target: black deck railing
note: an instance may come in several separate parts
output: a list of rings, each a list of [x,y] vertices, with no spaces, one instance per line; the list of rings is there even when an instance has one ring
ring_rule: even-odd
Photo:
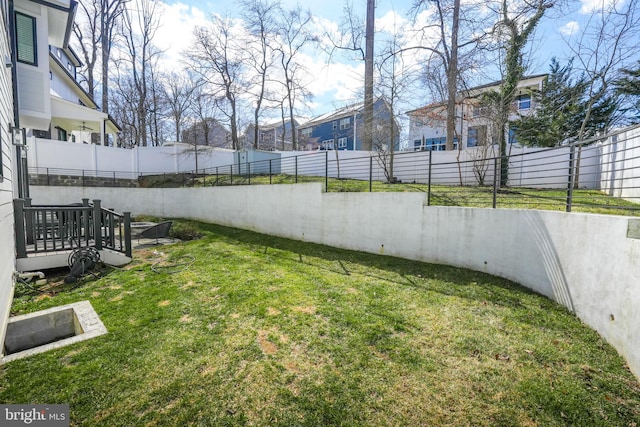
[[[88,199],[83,199],[82,203],[67,205],[31,205],[31,199],[14,199],[14,206],[16,248],[17,258],[25,258],[29,255],[71,250],[84,247],[94,247],[99,250],[108,249],[122,253],[129,257],[132,255],[130,222],[131,218],[130,213],[126,212],[121,214],[109,209],[101,208],[101,200],[94,200],[91,205]]]

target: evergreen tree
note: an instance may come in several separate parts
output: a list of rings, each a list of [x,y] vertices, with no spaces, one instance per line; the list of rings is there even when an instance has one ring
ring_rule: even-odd
[[[535,102],[535,109],[531,115],[523,117],[513,124],[516,131],[516,137],[518,141],[526,145],[548,147],[556,146],[577,140],[582,123],[585,117],[586,105],[589,100],[587,95],[589,83],[582,74],[577,80],[572,77],[572,60],[563,66],[553,57],[550,66],[550,73],[541,91],[537,92],[532,95]],[[595,100],[584,133],[584,139],[602,134],[608,130],[618,106],[616,98],[611,96],[603,96]]]
[[[621,71],[624,76],[615,82],[616,89],[619,94],[630,98],[632,114],[633,116],[632,120],[635,122],[640,122],[640,61],[638,61],[638,67],[635,69],[622,69]]]

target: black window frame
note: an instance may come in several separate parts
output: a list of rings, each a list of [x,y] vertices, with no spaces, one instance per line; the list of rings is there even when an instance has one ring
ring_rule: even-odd
[[[16,33],[16,53],[17,61],[25,64],[34,66],[38,67],[38,55],[37,32],[37,21],[35,17],[16,11],[14,19],[15,23]],[[21,59],[20,54],[20,37],[18,29],[18,15],[30,19],[32,23],[33,53],[33,61]]]

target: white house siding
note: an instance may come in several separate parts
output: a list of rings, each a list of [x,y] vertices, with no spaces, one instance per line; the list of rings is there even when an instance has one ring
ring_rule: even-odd
[[[37,66],[20,63],[16,64],[18,68],[18,87],[21,121],[21,126],[27,128],[47,130],[51,119],[51,106],[49,101],[50,87],[49,61],[48,54],[49,37],[48,12],[47,8],[31,1],[16,1],[15,10],[36,19],[37,51]]]
[[[8,127],[13,121],[11,74],[11,69],[2,65],[0,73],[0,147],[2,167],[2,176],[0,180],[0,243],[0,291],[0,354],[2,353],[7,320],[13,295],[13,282],[12,275],[15,263],[15,249],[13,211],[12,201],[13,197],[13,151]],[[0,31],[0,58],[5,58],[9,56],[8,44],[6,31]]]

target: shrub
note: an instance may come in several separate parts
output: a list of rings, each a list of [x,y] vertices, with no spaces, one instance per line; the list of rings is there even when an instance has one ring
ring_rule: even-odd
[[[184,241],[194,240],[202,237],[202,234],[198,227],[191,223],[185,222],[173,222],[170,232],[170,237],[178,239]]]

